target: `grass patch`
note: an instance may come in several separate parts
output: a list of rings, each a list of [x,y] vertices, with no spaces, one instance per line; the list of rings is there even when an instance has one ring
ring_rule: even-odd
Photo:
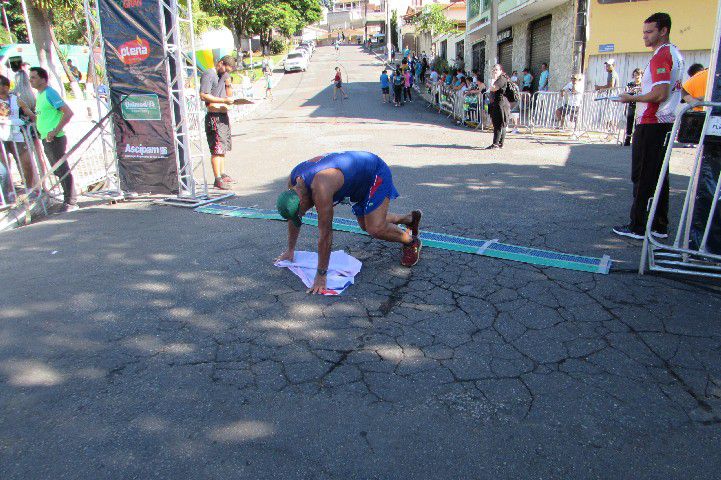
[[[252,81],[259,80],[262,76],[262,69],[259,67],[254,68],[246,69],[242,71],[248,74]],[[268,58],[270,58],[275,68],[277,68],[280,62],[284,59],[287,54],[287,50],[286,52],[281,54],[276,55],[272,55]],[[236,84],[241,84],[241,71],[236,71],[231,74],[232,82]],[[261,56],[253,56],[253,63],[261,62],[263,57]],[[246,58],[245,61],[249,61],[249,58]]]

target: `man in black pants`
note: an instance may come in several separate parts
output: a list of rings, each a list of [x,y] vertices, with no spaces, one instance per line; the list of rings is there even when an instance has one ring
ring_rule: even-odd
[[[36,127],[42,140],[43,148],[49,164],[54,169],[54,173],[60,180],[64,195],[64,203],[62,211],[71,212],[78,209],[73,176],[66,160],[62,160],[66,152],[67,146],[67,139],[63,130],[64,126],[69,122],[73,115],[72,111],[53,88],[48,86],[49,77],[47,71],[40,67],[31,67],[29,75],[29,81],[31,85],[38,93],[36,104]]]
[[[619,96],[622,103],[637,102],[636,127],[633,135],[632,152],[632,165],[633,201],[630,213],[630,224],[614,227],[612,231],[618,235],[636,239],[643,239],[645,234],[649,202],[654,194],[669,141],[668,137],[675,119],[675,111],[681,100],[681,84],[684,68],[684,61],[677,48],[668,41],[671,28],[671,17],[665,13],[657,13],[646,19],[643,25],[643,37],[646,46],[654,49],[654,53],[644,72],[641,84],[641,94],[633,96],[625,93]],[[668,235],[668,197],[669,191],[668,174],[666,174],[652,228],[651,235],[665,239]]]

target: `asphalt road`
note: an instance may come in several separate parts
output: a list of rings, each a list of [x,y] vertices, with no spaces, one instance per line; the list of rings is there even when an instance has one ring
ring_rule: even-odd
[[[326,151],[358,149],[372,150],[390,163],[400,195],[393,210],[424,209],[424,229],[595,256],[612,255],[616,267],[607,277],[424,248],[421,264],[409,270],[399,266],[399,247],[352,234],[334,233],[334,248],[344,249],[365,263],[356,283],[341,297],[309,297],[296,277],[271,265],[285,245],[285,225],[276,222],[223,218],[141,201],[87,208],[0,235],[0,477],[4,479],[325,479],[718,478],[721,416],[721,296],[715,287],[657,275],[636,276],[640,244],[612,237],[610,227],[625,221],[630,198],[628,148],[596,144],[570,144],[556,138],[510,137],[504,151],[482,151],[491,135],[459,128],[418,101],[398,109],[381,103],[377,81],[381,64],[355,47],[343,47],[338,55],[331,48],[319,49],[308,72],[285,75],[271,102],[259,106],[254,120],[237,125],[227,171],[237,179],[235,204],[271,208],[293,164]],[[350,99],[331,101],[333,66],[344,68]],[[305,227],[298,248],[313,251],[317,232]],[[672,177],[675,206],[686,179],[678,174]],[[339,206],[336,215],[350,217],[349,207]]]

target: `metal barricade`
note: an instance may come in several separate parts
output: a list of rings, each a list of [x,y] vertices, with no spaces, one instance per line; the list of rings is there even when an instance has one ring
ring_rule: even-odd
[[[455,92],[444,84],[439,87],[439,111],[445,113],[449,116],[454,115],[454,110]]]
[[[717,144],[704,146],[709,126],[713,123],[718,124],[719,117],[711,117],[710,108],[721,109],[721,102],[702,102],[694,105],[686,105],[677,116],[668,140],[668,145],[649,211],[639,269],[639,274],[643,274],[647,270],[692,275],[721,279],[721,220],[719,211],[721,198],[721,145]],[[697,106],[705,107],[707,114],[695,152],[695,157],[683,205],[680,214],[673,243],[666,243],[654,234],[653,227],[663,187],[669,171],[676,139],[682,123],[683,114]],[[699,188],[704,180],[715,180],[715,186],[712,194],[707,188],[704,194],[706,207],[697,210],[696,202],[700,200]]]
[[[462,107],[463,111],[462,124],[469,126],[473,126],[477,128],[482,125],[482,119],[481,114],[483,106],[483,95],[479,94],[472,94],[470,95],[463,95],[463,103]]]
[[[539,130],[556,130],[560,129],[564,123],[557,113],[563,106],[563,95],[559,92],[550,92],[544,91],[534,93],[531,99],[531,114],[529,127],[532,133],[534,133]]]
[[[46,214],[49,203],[53,201],[62,201],[61,178],[57,177],[45,157],[42,142],[33,124],[20,124],[14,126],[13,137],[8,141],[0,141],[0,153],[6,176],[4,183],[0,189],[0,208],[25,206],[31,209],[38,205]],[[80,193],[87,193],[96,186],[109,186],[111,191],[117,191],[116,199],[122,196],[118,185],[116,156],[110,131],[104,127],[110,116],[107,112],[100,122],[73,119],[64,129],[68,140],[68,148],[64,160],[71,169],[76,191]]]
[[[578,138],[592,134],[601,134],[606,141],[614,140],[619,144],[622,133],[625,129],[626,117],[626,105],[609,99],[624,93],[622,88],[584,93],[579,111],[577,124],[574,129],[574,135]]]
[[[531,123],[532,114],[531,101],[532,97],[529,92],[519,92],[519,101],[511,104],[511,117],[509,121],[509,127],[512,127],[514,130],[520,128],[525,128],[530,131],[532,127],[532,121]]]

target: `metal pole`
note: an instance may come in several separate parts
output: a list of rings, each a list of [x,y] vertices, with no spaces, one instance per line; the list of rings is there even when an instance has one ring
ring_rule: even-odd
[[[10,29],[5,7],[6,3],[7,2],[3,2],[2,5],[2,10],[4,23],[7,31],[10,37],[11,38],[12,38],[12,34]]]
[[[391,60],[391,25],[390,2],[392,0],[386,0],[386,45],[387,61],[390,62]]]
[[[491,55],[490,57],[491,65],[492,66],[498,63],[498,56],[497,58],[498,48],[497,42],[498,36],[498,0],[491,0],[490,23],[491,29],[490,33]]]

